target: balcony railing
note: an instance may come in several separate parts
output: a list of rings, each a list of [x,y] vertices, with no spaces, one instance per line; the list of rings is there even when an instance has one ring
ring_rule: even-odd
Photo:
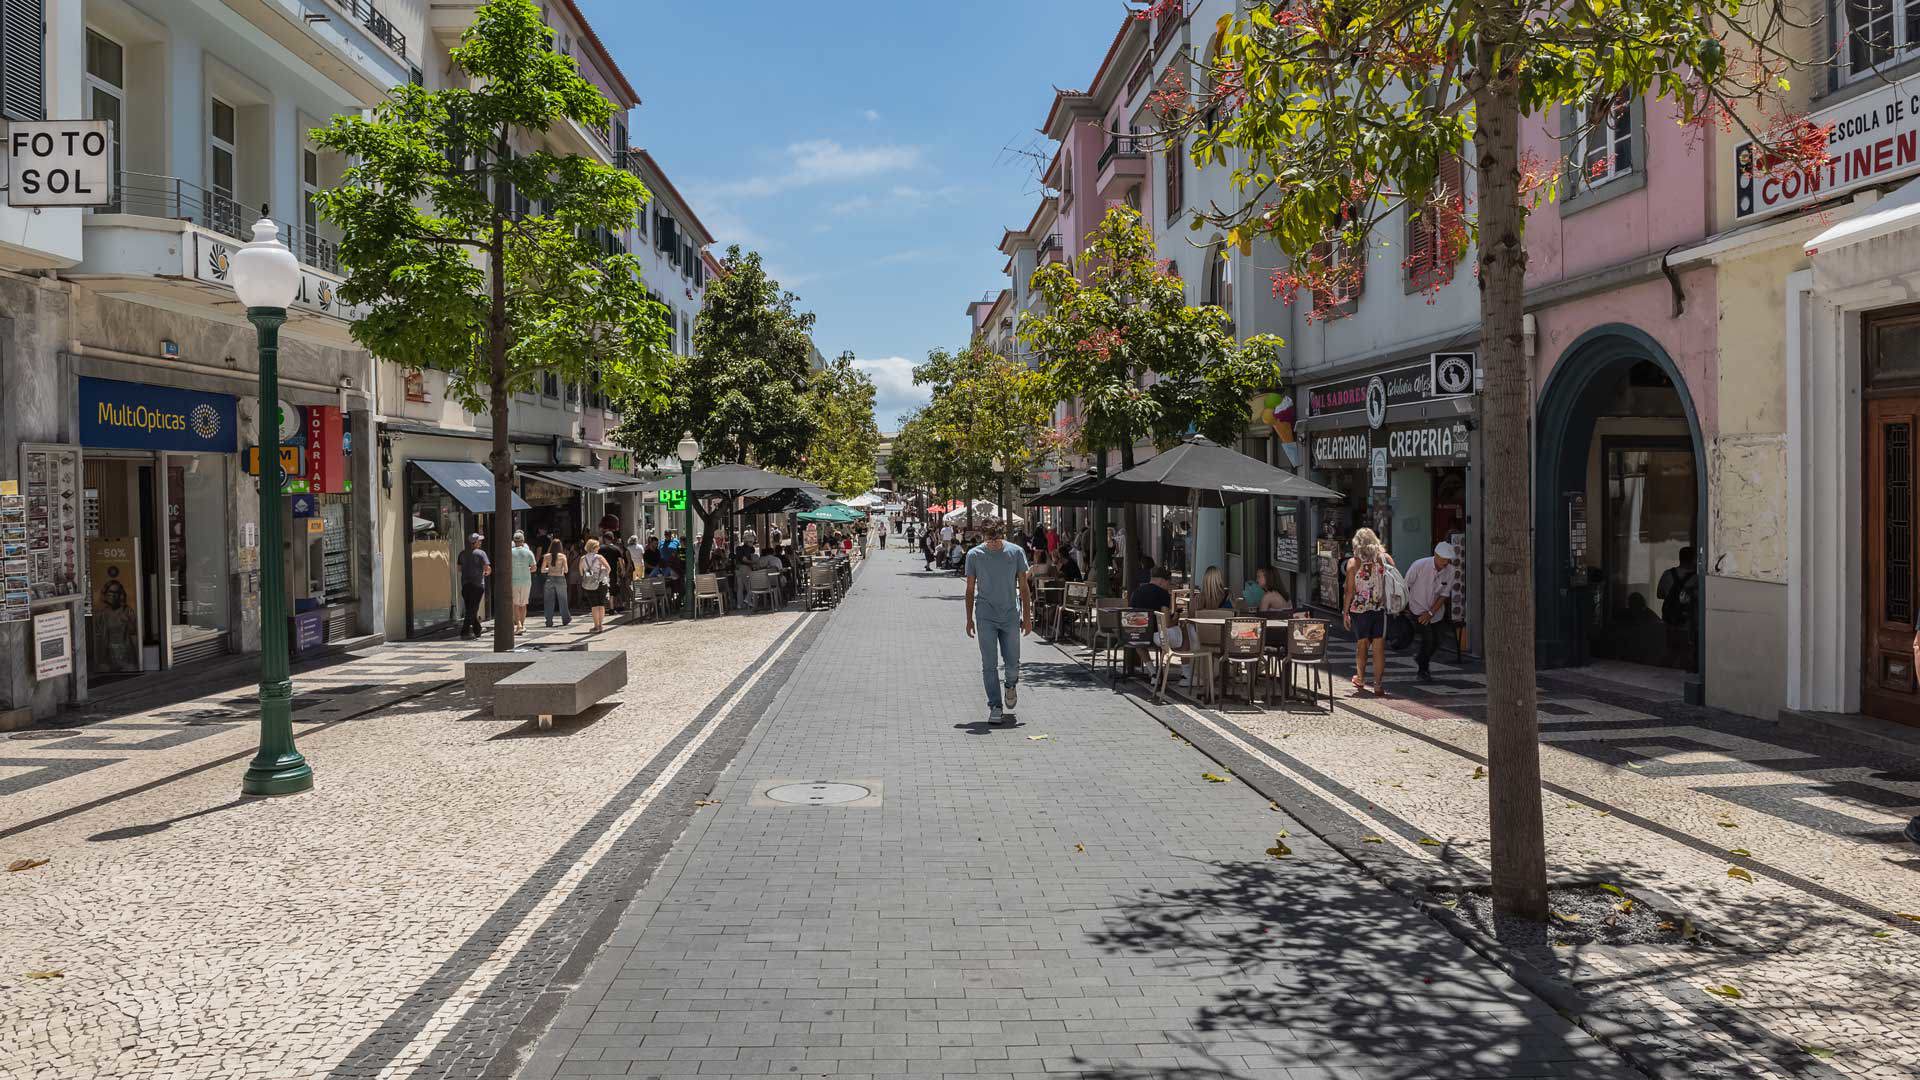
[[[1053,233],[1047,235],[1039,244],[1037,256],[1038,261],[1044,263],[1052,256],[1059,255],[1063,251],[1062,239],[1059,233]]]
[[[639,151],[631,149],[620,149],[615,151],[615,165],[637,177],[644,178],[641,168],[641,156]]]
[[[250,237],[252,224],[262,216],[228,195],[201,187],[176,177],[127,171],[120,173],[119,202],[98,211],[174,219],[194,223],[244,244]],[[311,230],[273,218],[283,240],[302,263],[335,275],[343,275],[336,244]]]
[[[1113,135],[1109,140],[1105,149],[1097,161],[1096,172],[1103,172],[1115,158],[1143,158],[1145,153],[1141,137],[1134,135]]]
[[[407,55],[407,37],[377,8],[368,0],[331,0],[334,4],[364,26],[367,31],[403,58]]]

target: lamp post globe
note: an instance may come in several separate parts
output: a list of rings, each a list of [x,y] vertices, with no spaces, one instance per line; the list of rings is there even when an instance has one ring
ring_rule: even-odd
[[[261,723],[258,749],[243,778],[242,793],[254,796],[288,795],[312,789],[312,770],[295,746],[291,723],[291,689],[288,654],[287,600],[282,542],[281,502],[283,482],[279,453],[277,350],[278,329],[287,319],[286,307],[297,297],[301,279],[298,261],[278,237],[276,224],[264,218],[253,226],[253,239],[236,252],[231,262],[234,288],[256,330],[258,353],[258,422],[261,643],[260,703]]]
[[[696,615],[695,596],[696,551],[694,544],[694,506],[693,471],[700,454],[700,446],[689,430],[677,444],[677,455],[683,466],[685,506],[684,511],[684,529],[682,546],[683,570],[683,611],[688,619]]]

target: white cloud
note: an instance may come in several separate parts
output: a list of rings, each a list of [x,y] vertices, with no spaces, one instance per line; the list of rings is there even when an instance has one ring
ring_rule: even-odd
[[[794,188],[855,180],[916,168],[921,163],[921,149],[915,146],[883,145],[848,148],[833,140],[817,139],[793,143],[785,148],[786,163],[782,170],[717,185],[713,193],[720,198],[737,197],[762,198]]]
[[[956,201],[966,189],[958,185],[947,185],[930,189],[907,185],[893,185],[883,195],[863,194],[837,202],[828,208],[836,216],[921,210],[937,204],[945,205]]]
[[[856,359],[855,366],[873,380],[876,389],[875,412],[876,423],[884,432],[898,429],[900,416],[914,409],[925,406],[929,399],[929,389],[913,384],[912,372],[915,363],[905,357],[891,357]]]
[[[881,119],[881,115],[878,111],[871,109],[866,109],[863,114],[864,118],[870,123],[876,123]]]

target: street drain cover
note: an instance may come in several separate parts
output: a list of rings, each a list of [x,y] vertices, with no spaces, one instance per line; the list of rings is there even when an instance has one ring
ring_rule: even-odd
[[[766,790],[766,797],[779,802],[803,805],[828,805],[846,803],[868,798],[872,793],[871,789],[857,784],[821,781],[784,784]]]

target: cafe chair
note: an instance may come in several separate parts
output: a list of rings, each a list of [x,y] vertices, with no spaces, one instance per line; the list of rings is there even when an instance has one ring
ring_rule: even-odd
[[[646,583],[651,593],[656,613],[663,616],[669,611],[677,609],[676,594],[668,588],[668,584],[665,578],[654,577],[646,579]]]
[[[748,578],[748,599],[751,609],[757,611],[763,598],[766,602],[769,611],[777,611],[781,605],[780,591],[773,581],[770,573],[766,571],[755,571]]]
[[[1052,635],[1055,642],[1060,641],[1065,630],[1072,625],[1075,620],[1084,619],[1091,606],[1091,586],[1085,582],[1065,582],[1063,600],[1055,612],[1055,622]]]
[[[1223,621],[1231,616],[1231,612],[1217,609],[1208,609],[1188,618],[1184,623],[1184,631],[1190,638],[1195,648],[1206,651],[1212,658],[1208,666],[1210,677],[1217,679],[1224,650],[1225,627]],[[1214,687],[1209,685],[1210,696],[1216,692]]]
[[[1285,681],[1289,631],[1287,623],[1268,621],[1265,633],[1265,671],[1268,689],[1267,704],[1274,704],[1276,690],[1283,702],[1291,697],[1290,688]]]
[[[1257,687],[1266,670],[1265,624],[1264,619],[1235,617],[1225,623],[1223,638],[1223,693],[1231,694],[1235,673],[1241,673],[1246,679],[1247,701],[1250,706],[1255,703]]]
[[[1333,711],[1331,674],[1326,671],[1326,644],[1328,620],[1312,618],[1295,618],[1287,624],[1286,686],[1289,696],[1297,683],[1296,671],[1303,668],[1309,672],[1309,696],[1317,705],[1318,699],[1318,688],[1323,677],[1327,683],[1327,703],[1329,714]]]
[[[1170,673],[1175,663],[1191,672],[1193,686],[1198,690],[1203,688],[1210,704],[1213,700],[1214,669],[1213,652],[1199,647],[1193,626],[1184,626],[1180,647],[1173,646],[1171,631],[1176,624],[1174,619],[1169,613],[1159,613],[1159,671],[1157,685],[1158,698],[1164,699]]]
[[[1093,639],[1091,645],[1092,655],[1096,662],[1104,659],[1110,676],[1115,669],[1122,641],[1120,614],[1125,602],[1117,597],[1102,597],[1097,602],[1095,613]]]
[[[697,618],[710,603],[716,615],[724,614],[725,608],[724,596],[720,588],[718,576],[714,574],[696,574],[695,579],[695,591],[694,596],[695,610],[694,614]]]
[[[811,610],[833,607],[837,601],[838,589],[838,581],[836,572],[833,567],[816,561],[810,565],[808,571],[807,608]]]
[[[629,617],[631,621],[653,620],[657,618],[659,611],[657,599],[647,580],[643,578],[634,580],[630,588]]]

